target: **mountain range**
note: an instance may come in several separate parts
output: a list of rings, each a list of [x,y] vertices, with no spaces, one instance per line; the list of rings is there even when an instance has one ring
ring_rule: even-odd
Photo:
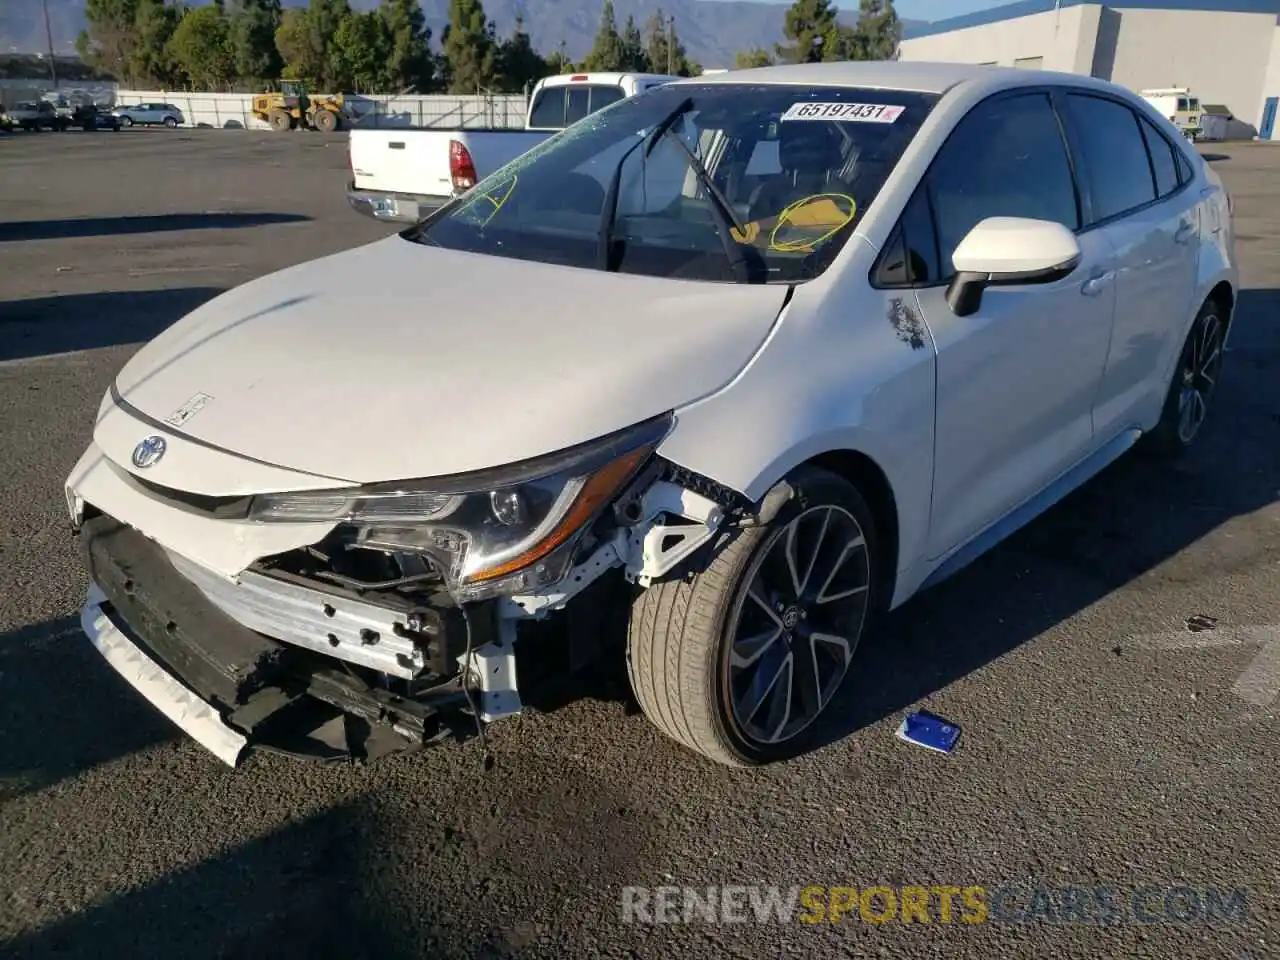
[[[619,30],[631,15],[641,27],[660,7],[665,15],[674,18],[676,31],[690,59],[707,68],[733,66],[735,52],[761,47],[772,50],[772,44],[785,41],[782,34],[786,4],[744,0],[614,0]],[[545,55],[558,50],[563,39],[567,55],[580,60],[589,50],[599,26],[602,0],[486,0],[484,9],[502,37],[510,34],[519,14],[535,48]],[[35,52],[47,50],[41,0],[0,0],[0,51]],[[84,0],[47,0],[55,52],[60,55],[74,53],[74,37],[85,27]],[[436,47],[448,17],[448,0],[420,0]],[[378,0],[352,0],[352,6],[364,10],[377,5]],[[841,21],[852,23],[856,18],[856,5],[850,0],[853,10],[841,12]],[[917,22],[904,21],[904,29],[909,31]],[[299,0],[285,0],[286,6],[301,5]]]

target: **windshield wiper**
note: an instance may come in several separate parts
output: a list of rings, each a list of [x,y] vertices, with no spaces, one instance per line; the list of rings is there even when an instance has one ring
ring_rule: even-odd
[[[616,218],[616,214],[623,169],[626,161],[634,151],[647,143],[654,143],[673,126],[676,121],[693,108],[693,102],[691,98],[686,97],[643,138],[624,152],[618,162],[612,175],[601,212],[599,231],[598,262],[600,270],[611,271],[611,240]]]
[[[733,241],[731,230],[735,229],[740,236],[747,237],[747,231],[718,187],[702,162],[678,136],[672,135],[671,139],[681,148],[688,160],[691,169],[712,198],[712,208],[716,213],[717,231],[734,274],[747,282],[752,281],[751,270],[741,246]],[[669,125],[653,137],[645,154],[652,152],[661,137],[670,133],[673,125]]]

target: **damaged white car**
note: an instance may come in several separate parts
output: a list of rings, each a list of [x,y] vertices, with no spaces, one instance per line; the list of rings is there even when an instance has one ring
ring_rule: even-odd
[[[735,72],[675,82],[613,105],[549,140],[402,234],[250,282],[203,305],[135,354],[104,397],[89,447],[67,480],[67,499],[93,578],[82,625],[99,652],[148,700],[228,764],[253,745],[324,756],[365,756],[467,734],[521,710],[531,688],[599,657],[624,659],[637,703],[665,735],[723,764],[754,764],[793,756],[810,745],[874,618],[961,567],[1137,443],[1176,453],[1196,440],[1218,378],[1238,287],[1229,202],[1216,175],[1142,100],[1106,82],[1053,73],[908,63],[835,63]]]

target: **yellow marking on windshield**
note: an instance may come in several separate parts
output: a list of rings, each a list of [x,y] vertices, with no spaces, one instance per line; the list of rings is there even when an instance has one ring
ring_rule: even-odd
[[[807,196],[792,203],[779,213],[769,239],[769,249],[778,252],[810,252],[818,245],[827,241],[853,220],[856,214],[856,201],[846,194],[825,193]],[[825,232],[816,237],[778,240],[778,233],[785,227],[807,229],[826,228]],[[847,213],[840,208],[847,204]]]
[[[473,193],[472,197],[459,209],[458,214],[474,213],[479,220],[479,226],[486,226],[496,216],[513,192],[518,181],[518,176],[513,175],[510,179],[504,180],[482,193]],[[485,216],[475,209],[477,204],[482,201],[488,201],[494,208]],[[500,195],[496,192],[505,186],[506,190]]]

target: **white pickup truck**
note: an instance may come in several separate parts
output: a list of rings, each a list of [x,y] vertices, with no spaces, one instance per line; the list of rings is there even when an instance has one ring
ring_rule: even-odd
[[[349,135],[349,163],[351,174],[347,194],[353,209],[377,219],[413,222],[474,186],[477,181],[582,118],[624,98],[677,79],[668,75],[632,73],[584,73],[543,78],[533,87],[524,129],[353,129]]]

